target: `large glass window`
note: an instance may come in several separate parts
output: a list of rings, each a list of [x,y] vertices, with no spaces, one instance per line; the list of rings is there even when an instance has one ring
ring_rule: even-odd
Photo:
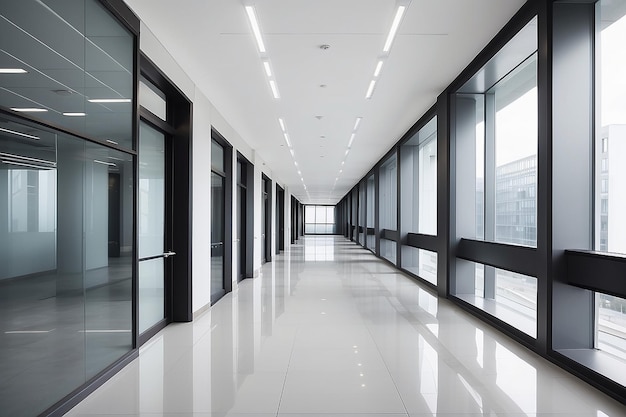
[[[0,153],[0,365],[4,382],[0,391],[0,409],[3,415],[20,416],[37,415],[86,382],[133,348],[132,310],[133,220],[134,188],[133,156],[10,118],[0,117]]]
[[[596,31],[596,45],[599,52],[596,64],[596,74],[600,98],[596,102],[599,124],[596,132],[595,147],[595,249],[602,252],[626,253],[626,189],[626,101],[626,51],[623,46],[623,42],[626,37],[626,0],[610,1],[603,0],[598,3],[596,10],[601,16],[596,20],[600,26]],[[595,306],[596,310],[596,348],[626,359],[626,299],[596,292]]]
[[[366,182],[360,182],[358,189],[358,243],[363,246],[365,246],[366,242]]]
[[[385,231],[397,232],[397,159],[395,153],[381,164],[379,172],[379,182],[380,198],[379,206],[380,212],[379,219],[381,232],[380,249],[380,255],[395,264],[396,262],[396,241],[385,238]]]
[[[307,205],[305,208],[305,234],[336,234],[336,223],[335,216],[336,206],[323,206]]]
[[[537,19],[533,18],[471,78],[455,93],[453,111],[453,130],[455,154],[455,228],[458,240],[466,239],[472,253],[465,253],[466,260],[458,259],[452,288],[455,296],[481,309],[533,337],[537,335],[537,278],[512,272],[520,267],[512,264],[509,271],[504,264],[501,269],[471,261],[475,255],[477,261],[486,249],[472,240],[483,240],[500,244],[531,247],[537,247],[537,163],[538,141],[537,48]],[[510,248],[513,252],[523,248]]]
[[[435,116],[422,127],[417,133],[401,146],[400,150],[401,166],[401,193],[400,197],[402,222],[401,239],[403,241],[401,267],[432,283],[436,283],[437,263],[437,253],[409,246],[407,237],[409,233],[416,234],[437,235],[437,117]]]
[[[487,94],[488,98],[492,93],[495,103],[495,213],[488,221],[495,222],[495,235],[493,239],[497,242],[529,246],[536,246],[537,236],[536,205],[537,165],[538,109],[536,81],[536,55],[533,55],[497,84]],[[487,113],[487,117],[493,117],[494,114]]]
[[[117,22],[98,0],[73,1],[70,6],[67,2],[45,2],[33,0],[0,1],[0,68],[15,69],[14,73],[0,73],[0,105],[63,127],[72,131],[128,148],[132,147],[133,127],[133,80],[134,44],[133,35]]]
[[[600,125],[596,135],[595,155],[596,159],[596,235],[596,250],[620,253],[626,253],[626,216],[622,215],[626,212],[626,166],[623,162],[626,158],[626,76],[626,51],[623,46],[623,42],[626,37],[626,1],[601,1],[599,7],[600,15],[600,27],[597,43],[599,51],[598,69],[599,99],[596,105],[599,116]]]
[[[536,278],[481,264],[459,259],[457,263],[457,269],[468,275],[472,276],[473,280],[467,280],[465,284],[474,286],[474,292],[470,294],[457,294],[458,297],[478,307],[531,336],[536,338],[537,318],[537,282]]]
[[[367,180],[367,190],[366,199],[367,203],[366,224],[366,247],[373,252],[376,252],[376,235],[375,231],[376,205],[376,188],[374,175],[372,174]]]

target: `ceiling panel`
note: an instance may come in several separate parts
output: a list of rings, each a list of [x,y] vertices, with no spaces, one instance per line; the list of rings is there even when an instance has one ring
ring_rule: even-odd
[[[255,6],[281,97],[274,101],[247,19],[243,2],[229,0],[193,1],[177,2],[173,14],[173,2],[165,0],[126,0],[231,125],[271,168],[274,176],[304,203],[336,203],[435,102],[437,96],[461,71],[503,26],[523,4],[523,0],[414,0],[410,3],[391,52],[386,59],[372,99],[366,100],[365,95],[395,12],[396,0],[267,0],[256,2]],[[285,119],[298,163],[310,192],[305,192],[278,123],[279,116]],[[352,148],[343,167],[344,154],[357,116],[363,117]],[[327,50],[319,49],[322,44],[331,45]]]

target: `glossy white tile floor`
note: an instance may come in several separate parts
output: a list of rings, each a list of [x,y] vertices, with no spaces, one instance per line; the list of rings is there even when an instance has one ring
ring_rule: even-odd
[[[530,416],[613,417],[626,416],[626,407],[551,364],[475,319],[445,300],[438,299],[416,283],[364,250],[340,237],[308,237],[263,267],[261,277],[242,281],[237,292],[229,294],[193,323],[170,325],[142,348],[137,359],[66,415],[73,416],[209,417],[214,416],[406,416],[423,417]]]

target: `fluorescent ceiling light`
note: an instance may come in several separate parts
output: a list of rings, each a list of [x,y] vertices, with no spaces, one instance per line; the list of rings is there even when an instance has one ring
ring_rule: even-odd
[[[286,132],[286,128],[284,122],[282,118],[279,118],[279,123],[283,132]]]
[[[116,145],[118,145],[118,142],[112,140],[108,140],[107,138],[106,142]]]
[[[19,112],[46,112],[49,110],[42,108],[11,108],[11,110]]]
[[[346,157],[347,156],[350,150],[348,148],[345,152]]]
[[[3,132],[15,135],[22,137],[25,137],[31,139],[39,140],[41,138],[40,137],[23,133],[21,132],[11,130],[3,128],[0,127],[0,132]]]
[[[269,61],[263,61],[263,66],[264,64],[265,71],[268,77],[271,77],[272,75],[271,67],[270,66]]]
[[[354,131],[356,131],[362,119],[362,117],[357,117],[353,130]]]
[[[383,65],[383,61],[381,60],[379,60],[374,73],[374,77],[378,77],[379,76]]]
[[[23,69],[19,68],[0,68],[0,74],[22,74],[27,73],[27,71]]]
[[[293,149],[290,149],[290,152],[293,158],[295,156],[294,151]]]
[[[343,169],[340,169],[339,173],[341,174],[343,171]]]
[[[377,81],[373,80],[371,81],[366,94],[366,99],[370,99],[372,96],[373,92],[376,82]]]
[[[66,112],[62,113],[64,116],[73,117],[81,117],[86,116],[86,113],[82,112]]]
[[[353,142],[355,138],[355,134],[354,132],[351,136],[348,146],[349,149],[351,147]]]
[[[298,173],[301,177],[302,175],[302,174],[300,170],[298,170]]]
[[[250,6],[246,6],[245,8],[250,22],[251,24],[254,36],[255,36],[260,53],[265,53],[266,51],[264,43],[261,34],[260,27],[257,20],[255,12],[254,7]]]
[[[270,80],[270,85],[272,92],[274,98],[278,100],[279,96],[278,90],[276,84],[274,80]]]
[[[341,165],[344,166],[345,165],[345,161],[346,160],[342,161]]]
[[[405,6],[399,6],[395,16],[389,33],[383,49],[385,53],[389,52],[394,39],[397,33],[399,26],[401,20],[406,8]]]
[[[292,147],[291,143],[289,139],[289,137],[287,133],[284,133],[284,137],[286,142],[290,149]]]
[[[298,165],[297,161],[294,161],[294,164],[297,168],[298,166]]]
[[[91,103],[130,103],[132,99],[126,98],[118,98],[114,99],[89,99],[87,100]]]

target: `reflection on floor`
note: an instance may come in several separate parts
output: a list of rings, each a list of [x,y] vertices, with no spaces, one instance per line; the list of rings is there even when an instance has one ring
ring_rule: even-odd
[[[626,415],[625,407],[507,338],[445,300],[438,299],[413,281],[364,250],[340,237],[307,237],[264,266],[260,277],[241,281],[238,291],[227,295],[193,323],[170,325],[142,347],[138,358],[66,415],[71,416],[170,416],[174,417],[327,415],[446,416],[520,416],[617,417]]]

